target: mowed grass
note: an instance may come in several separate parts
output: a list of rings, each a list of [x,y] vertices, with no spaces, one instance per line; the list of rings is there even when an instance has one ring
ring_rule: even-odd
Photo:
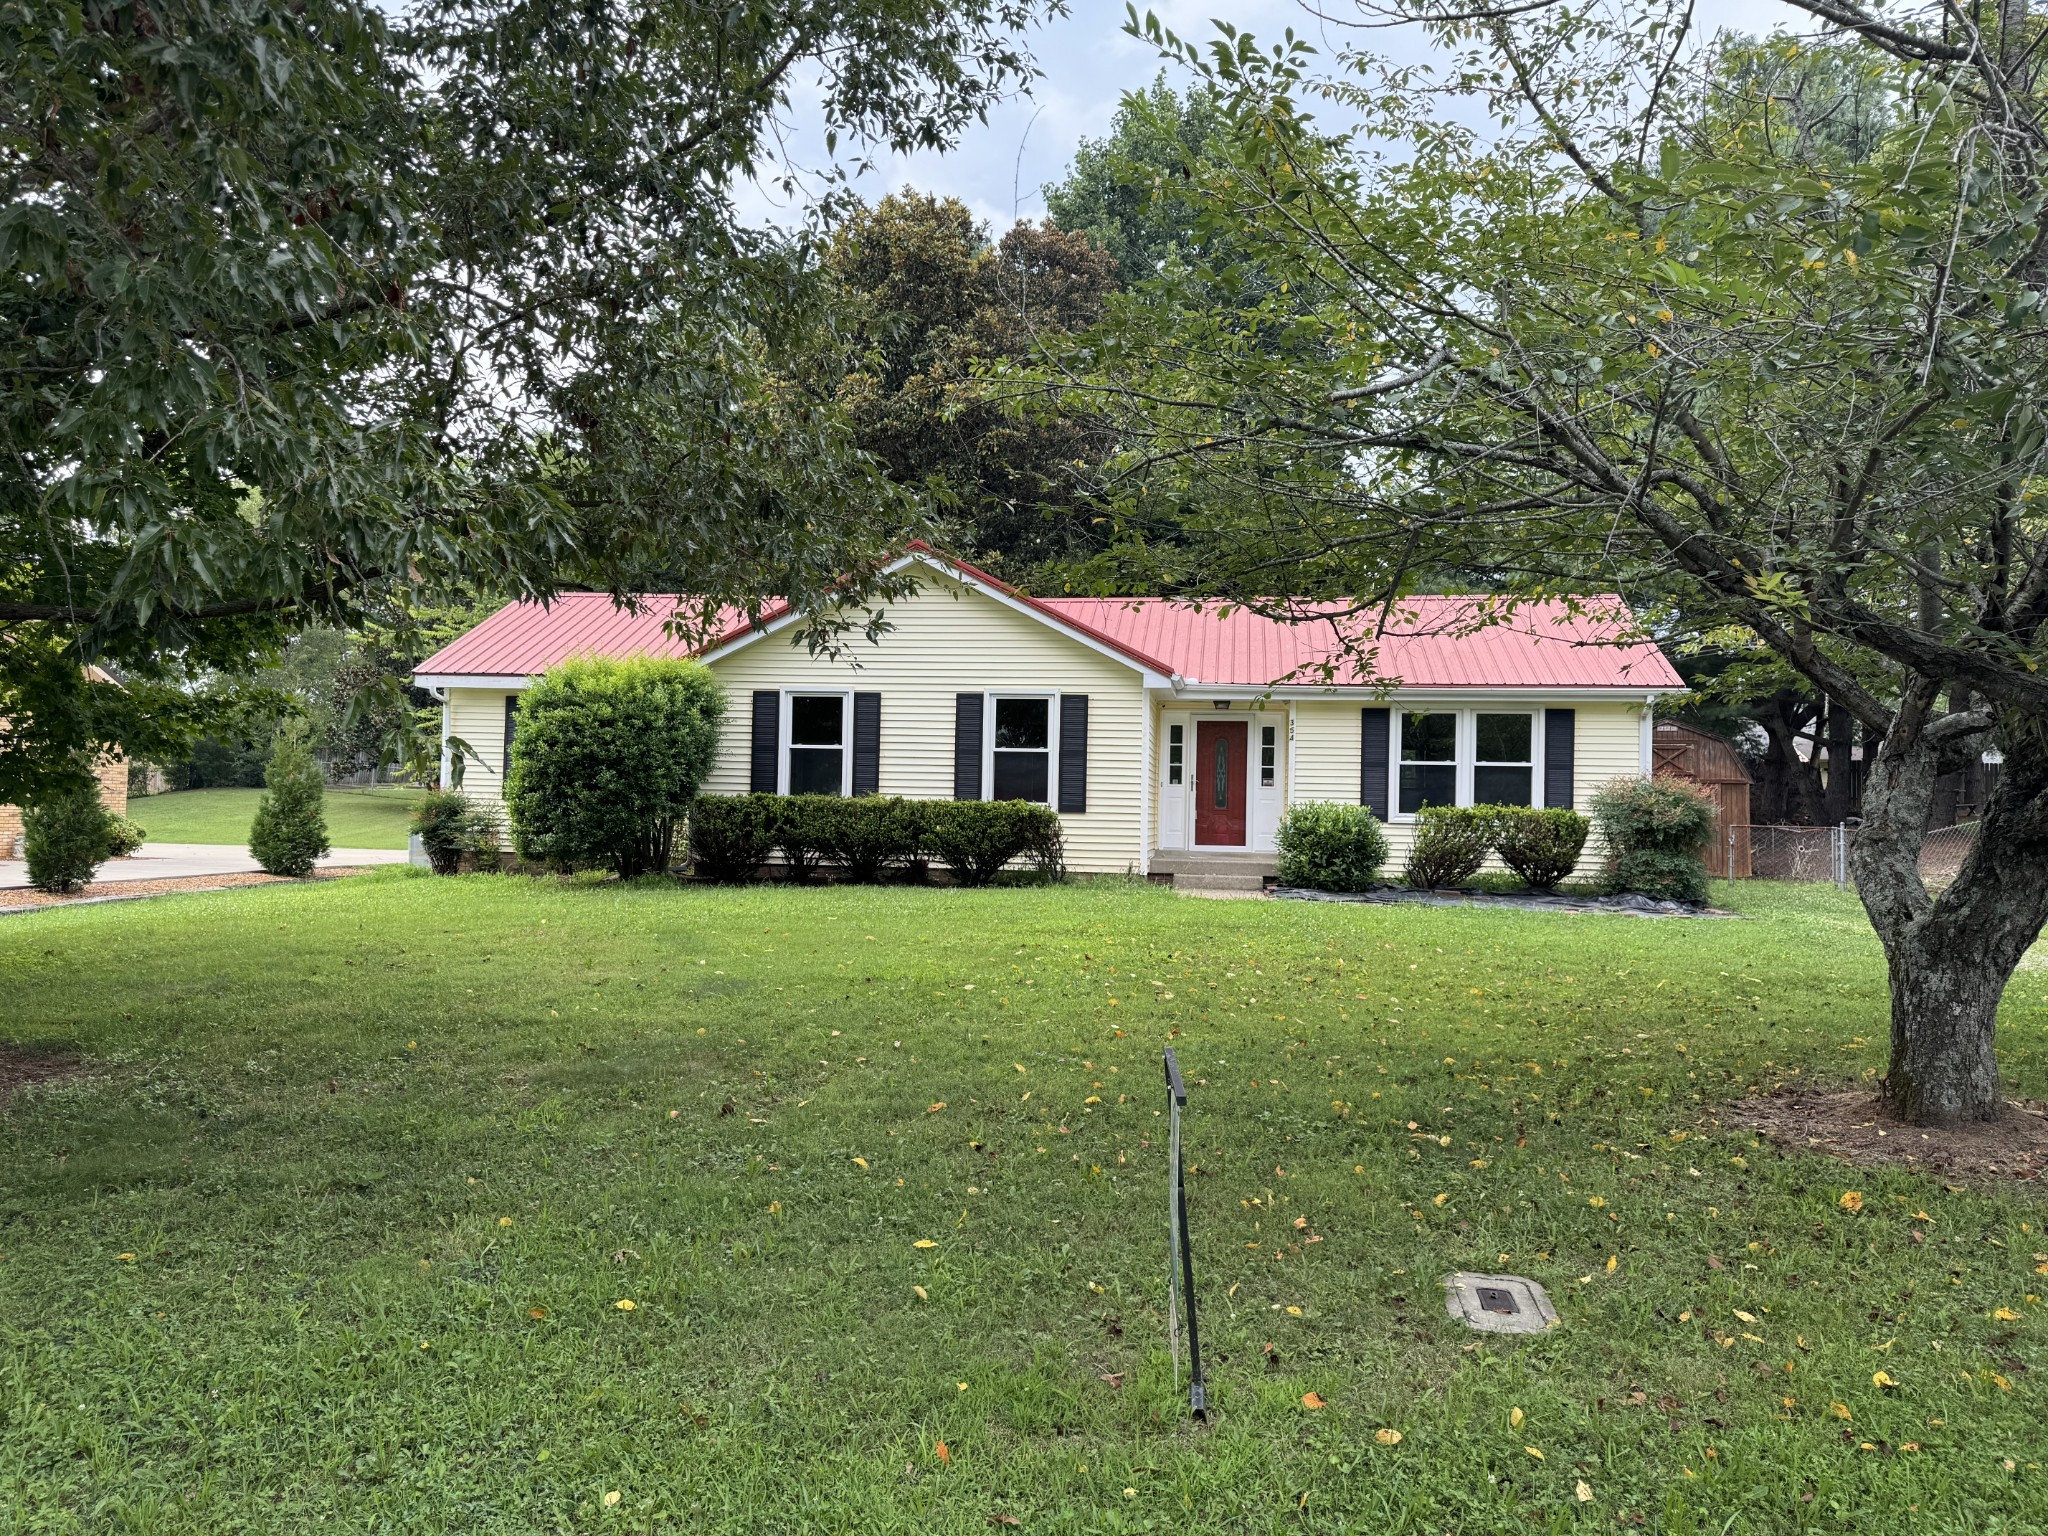
[[[246,845],[262,791],[254,788],[219,788],[181,791],[132,799],[127,814],[146,828],[150,842]],[[330,843],[337,848],[401,849],[407,846],[410,817],[423,791],[404,786],[375,786],[362,788],[328,788],[324,799]]]
[[[25,1094],[0,1119],[0,1529],[29,1531],[944,1532],[2040,1531],[2048,1517],[2043,1205],[2032,1190],[1961,1190],[1907,1171],[1861,1171],[1714,1129],[1713,1106],[1776,1082],[1865,1080],[1882,1062],[1884,986],[1877,948],[1852,900],[1827,889],[1743,888],[1744,923],[1191,900],[1116,884],[1042,891],[622,888],[390,871],[337,883],[45,912],[0,923],[0,1035],[86,1057],[89,1077]],[[1215,1423],[1191,1426],[1163,1344],[1165,1164],[1159,1050],[1172,1042],[1191,1078],[1192,1219]],[[1474,1336],[1446,1319],[1440,1281],[1452,1269],[1522,1271],[1550,1287],[1564,1326],[1533,1341]],[[2020,1091],[2048,1091],[2048,972],[2017,980],[2002,1029],[2005,1066]]]

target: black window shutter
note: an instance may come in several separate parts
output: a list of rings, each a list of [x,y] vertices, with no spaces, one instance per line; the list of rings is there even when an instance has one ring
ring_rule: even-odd
[[[1361,803],[1368,807],[1381,822],[1390,818],[1389,789],[1390,767],[1390,708],[1370,707],[1362,710],[1361,743]]]
[[[853,695],[852,777],[851,792],[855,796],[879,793],[879,766],[881,695],[876,692],[860,692]]]
[[[1575,710],[1568,708],[1547,708],[1545,714],[1544,788],[1542,803],[1548,807],[1570,808],[1574,802],[1575,756]]]
[[[752,732],[750,760],[750,791],[757,793],[776,793],[779,781],[778,764],[781,706],[780,691],[763,689],[753,692]]]
[[[508,779],[512,763],[512,753],[516,730],[516,710],[520,695],[509,693],[505,696],[503,730],[503,756],[502,775]]]
[[[1062,694],[1059,701],[1060,715],[1057,811],[1069,814],[1085,814],[1087,807],[1088,695]]]
[[[984,696],[979,693],[956,694],[954,800],[978,800],[982,798],[982,752],[984,709]]]

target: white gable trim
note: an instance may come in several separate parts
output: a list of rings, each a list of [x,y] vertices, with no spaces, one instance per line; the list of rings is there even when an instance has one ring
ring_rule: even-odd
[[[1146,687],[1173,687],[1177,679],[1143,665],[1126,653],[1070,625],[1051,614],[957,568],[939,558],[914,551],[899,558],[885,569],[892,575],[914,563],[924,565],[957,584],[1040,623],[1047,628],[1138,673]],[[698,659],[709,664],[797,622],[803,616],[794,610],[699,655]]]

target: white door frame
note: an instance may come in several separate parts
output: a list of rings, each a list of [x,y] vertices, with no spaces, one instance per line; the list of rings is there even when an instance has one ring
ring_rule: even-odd
[[[1270,819],[1274,828],[1289,799],[1292,767],[1293,703],[1273,700],[1264,710],[1244,707],[1246,701],[1233,699],[1229,710],[1218,710],[1208,701],[1166,704],[1159,712],[1155,788],[1159,799],[1157,847],[1162,852],[1272,852],[1274,844],[1271,830],[1261,831],[1261,803],[1269,797],[1276,802]],[[1194,842],[1194,798],[1196,725],[1203,720],[1246,721],[1246,842],[1239,844],[1201,844]],[[1261,725],[1276,729],[1276,784],[1269,789],[1260,785]],[[1170,727],[1183,725],[1183,782],[1177,785],[1168,783]]]

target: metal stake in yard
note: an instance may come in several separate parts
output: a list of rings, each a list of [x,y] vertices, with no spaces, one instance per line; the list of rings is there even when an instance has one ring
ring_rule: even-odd
[[[1191,1372],[1190,1403],[1193,1419],[1207,1421],[1206,1392],[1200,1355],[1191,1242],[1188,1230],[1185,1171],[1181,1151],[1181,1123],[1188,1096],[1173,1048],[1164,1050],[1164,1069],[1169,1099],[1169,1155],[1171,1171],[1169,1186],[1169,1346],[1174,1362],[1176,1390],[1179,1385],[1179,1332],[1183,1304]]]

